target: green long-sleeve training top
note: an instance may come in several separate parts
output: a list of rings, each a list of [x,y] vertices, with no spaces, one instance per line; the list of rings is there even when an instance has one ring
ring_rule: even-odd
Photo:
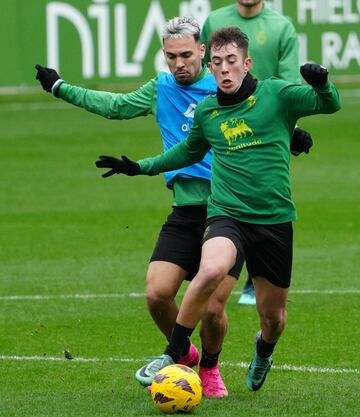
[[[187,139],[164,154],[138,161],[143,174],[153,175],[166,171],[170,171],[199,161],[212,146],[213,152],[211,194],[208,201],[208,217],[223,215],[245,222],[259,224],[276,224],[296,220],[295,206],[292,200],[289,173],[290,143],[294,126],[299,118],[322,113],[333,113],[341,108],[340,97],[334,85],[329,81],[325,86],[317,88],[294,84],[274,78],[259,82],[253,95],[244,101],[233,105],[220,106],[216,96],[209,97],[198,104],[195,113],[193,126]]]

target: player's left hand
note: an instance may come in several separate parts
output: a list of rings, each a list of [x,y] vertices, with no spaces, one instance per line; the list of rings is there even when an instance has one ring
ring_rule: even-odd
[[[323,86],[327,83],[328,77],[328,70],[323,66],[318,64],[314,64],[306,63],[300,67],[300,72],[305,81],[310,85],[317,87]]]
[[[294,129],[294,130],[292,138],[290,145],[290,151],[294,156],[298,156],[300,154],[304,152],[304,153],[308,154],[310,149],[313,145],[313,142],[310,133],[298,127]]]
[[[129,159],[124,154],[121,158],[117,158],[112,156],[101,155],[95,163],[97,168],[108,168],[111,170],[101,175],[104,178],[111,176],[115,174],[122,174],[130,176],[140,175],[140,167],[138,163]]]
[[[56,81],[60,79],[60,77],[56,70],[55,70],[51,68],[44,67],[39,64],[38,64],[34,67],[37,71],[36,76],[36,80],[38,80],[41,84],[44,90],[48,92],[52,92],[52,88]]]

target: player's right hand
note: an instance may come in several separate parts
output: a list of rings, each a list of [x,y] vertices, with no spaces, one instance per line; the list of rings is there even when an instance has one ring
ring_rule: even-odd
[[[43,89],[48,92],[52,92],[52,88],[56,81],[60,79],[60,77],[56,70],[50,68],[44,67],[39,64],[38,64],[34,67],[37,71],[36,75],[36,79],[41,83]]]
[[[121,158],[117,158],[112,156],[101,155],[95,163],[97,168],[107,168],[111,170],[102,174],[103,179],[104,178],[111,176],[115,174],[122,174],[130,176],[140,175],[140,167],[138,163],[129,159],[125,155],[121,156]]]
[[[300,72],[305,81],[310,85],[317,87],[325,86],[327,82],[328,78],[328,71],[324,66],[317,64],[306,63],[300,67]]]

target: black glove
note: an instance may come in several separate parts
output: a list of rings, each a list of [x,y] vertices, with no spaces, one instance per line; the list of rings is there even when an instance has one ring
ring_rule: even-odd
[[[37,71],[36,78],[41,84],[44,90],[48,92],[52,92],[52,88],[55,82],[60,79],[60,77],[56,70],[50,68],[44,67],[38,64],[34,67]]]
[[[300,72],[305,81],[310,85],[317,87],[323,86],[327,83],[328,77],[328,70],[324,67],[318,64],[312,64],[308,63],[303,65],[300,68]]]
[[[304,152],[308,154],[311,147],[312,147],[313,143],[311,136],[308,132],[300,128],[295,128],[293,134],[292,139],[290,145],[290,151],[293,155],[297,156],[300,154]]]
[[[122,174],[130,176],[140,175],[140,167],[138,163],[129,159],[123,155],[120,159],[112,156],[107,156],[101,155],[95,163],[97,168],[109,168],[111,170],[101,175],[104,178],[111,176],[115,174]]]

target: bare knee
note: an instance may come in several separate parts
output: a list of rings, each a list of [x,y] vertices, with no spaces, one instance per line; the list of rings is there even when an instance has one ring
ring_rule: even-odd
[[[260,311],[260,320],[263,328],[264,328],[270,333],[280,333],[284,330],[286,322],[286,309],[278,309],[276,310],[270,310]]]
[[[209,295],[213,293],[217,288],[226,275],[228,271],[221,265],[217,263],[212,264],[208,263],[207,264],[201,265],[198,273],[197,278],[198,279],[197,284],[198,290],[205,294]]]
[[[156,275],[149,270],[146,277],[146,299],[149,310],[157,310],[163,308],[167,305],[174,300],[176,293],[174,294],[172,290],[169,287],[160,285],[160,281],[158,280]]]

